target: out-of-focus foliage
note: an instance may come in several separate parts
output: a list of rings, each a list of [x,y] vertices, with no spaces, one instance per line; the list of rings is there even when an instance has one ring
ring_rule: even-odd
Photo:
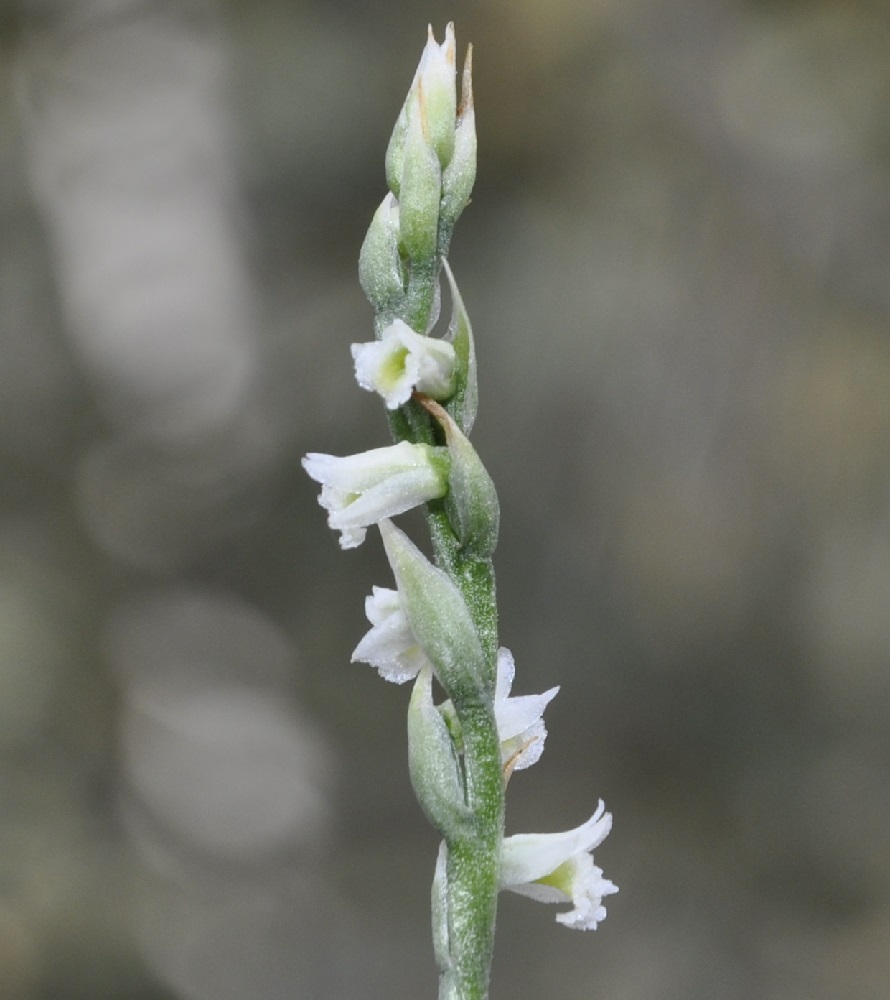
[[[512,788],[509,830],[562,830],[583,820],[575,803],[605,797],[616,825],[598,860],[621,887],[596,935],[570,936],[521,899],[503,899],[492,996],[884,1000],[890,975],[890,741],[890,140],[890,19],[882,3],[520,0],[426,5],[210,0],[22,0],[0,19],[0,976],[9,1000],[432,996],[427,894],[437,846],[411,798],[405,761],[404,698],[348,657],[363,631],[362,600],[372,584],[391,585],[378,545],[367,543],[346,568],[297,458],[310,447],[343,454],[389,443],[377,405],[350,382],[349,344],[372,334],[354,268],[363,234],[384,191],[383,152],[427,27],[455,19],[460,47],[472,40],[480,154],[476,192],[455,233],[451,260],[475,324],[481,403],[476,441],[502,498],[499,574],[502,639],[517,655],[520,694],[559,683],[544,760]]]

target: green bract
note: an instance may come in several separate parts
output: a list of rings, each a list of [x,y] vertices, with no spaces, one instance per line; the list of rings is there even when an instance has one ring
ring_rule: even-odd
[[[460,293],[448,262],[444,260],[442,266],[449,284],[452,303],[452,315],[447,335],[454,348],[457,362],[455,390],[446,407],[465,435],[469,435],[475,421],[478,405],[478,392],[475,348],[471,325]]]
[[[404,533],[387,520],[382,520],[379,526],[385,549],[396,580],[404,611],[414,636],[432,663],[438,679],[448,695],[455,702],[467,700],[483,704],[493,698],[494,679],[491,675],[469,611],[458,588],[446,573],[432,564]]]
[[[460,837],[471,824],[473,815],[466,803],[462,766],[445,723],[432,699],[432,670],[428,666],[419,673],[413,689],[408,711],[408,740],[409,770],[414,791],[428,819],[449,840]]]
[[[363,242],[359,259],[359,277],[362,288],[377,313],[387,317],[395,315],[405,299],[407,275],[399,250],[400,229],[399,208],[392,194],[388,194],[378,208]]]

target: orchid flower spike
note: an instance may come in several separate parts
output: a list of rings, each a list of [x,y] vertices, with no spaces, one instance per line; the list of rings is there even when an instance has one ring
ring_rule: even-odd
[[[301,459],[305,470],[321,486],[319,501],[344,550],[361,545],[370,526],[377,525],[396,588],[374,587],[364,606],[370,626],[352,653],[352,660],[370,663],[385,680],[399,684],[414,679],[407,722],[409,776],[420,806],[442,840],[431,896],[434,951],[442,1000],[487,1000],[498,896],[504,888],[545,902],[570,903],[555,919],[571,928],[593,929],[606,917],[605,897],[619,890],[594,863],[593,852],[610,831],[612,819],[602,803],[586,824],[562,833],[504,836],[505,791],[512,772],[530,767],[541,757],[547,734],[542,716],[559,689],[511,697],[515,668],[511,651],[498,647],[498,619],[493,558],[498,540],[500,511],[496,488],[470,437],[478,407],[477,360],[471,323],[447,257],[457,219],[468,204],[475,180],[477,147],[472,79],[472,48],[468,48],[458,89],[454,27],[450,23],[440,44],[429,29],[426,46],[386,148],[385,169],[388,192],[376,210],[359,254],[359,281],[373,309],[374,342],[351,344],[356,382],[383,399],[394,444],[346,457],[313,453]],[[390,518],[423,504],[430,544],[424,550]],[[443,336],[429,337],[440,317],[442,272],[450,287],[451,319]]]

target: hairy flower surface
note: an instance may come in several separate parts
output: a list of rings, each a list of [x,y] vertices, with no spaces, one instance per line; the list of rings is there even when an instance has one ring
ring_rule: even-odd
[[[619,890],[612,882],[604,878],[602,870],[594,864],[592,852],[607,836],[613,820],[601,800],[597,810],[588,822],[575,829],[561,833],[516,835],[505,839],[502,846],[501,863],[501,887],[547,903],[572,902],[573,909],[557,914],[556,920],[573,929],[593,929],[607,916],[603,898]]]
[[[361,387],[381,395],[388,409],[396,409],[408,400],[415,389],[439,400],[447,399],[453,394],[455,387],[455,351],[451,344],[440,339],[423,336],[417,333],[401,320],[397,319],[381,332],[380,340],[368,343],[352,344],[351,349],[355,367],[356,380]]]
[[[448,489],[449,458],[446,449],[404,441],[392,446],[370,450],[357,455],[341,457],[311,452],[301,460],[306,473],[323,486],[318,501],[328,512],[328,526],[341,532],[340,545],[345,550],[360,545],[365,538],[367,527],[387,518],[404,512],[432,499],[443,497]]]

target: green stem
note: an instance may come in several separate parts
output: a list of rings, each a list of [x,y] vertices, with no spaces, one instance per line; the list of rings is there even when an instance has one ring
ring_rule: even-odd
[[[493,696],[496,672],[497,620],[494,573],[491,561],[463,555],[441,502],[427,504],[427,518],[437,564],[449,574],[460,590],[471,613],[490,668],[488,702],[453,701],[462,734],[467,803],[475,817],[469,833],[447,842],[446,886],[441,903],[447,912],[433,915],[433,920],[447,920],[450,948],[449,963],[440,981],[440,1000],[485,1000],[488,995],[488,984],[493,946],[499,882],[499,865],[504,826],[504,787],[499,740],[493,709]]]
[[[448,954],[441,959],[440,1000],[486,1000],[493,949],[499,882],[500,853],[504,827],[504,785],[499,740],[493,708],[497,649],[497,613],[493,562],[463,553],[441,500],[426,504],[426,516],[436,564],[450,576],[460,591],[469,610],[488,665],[487,698],[452,698],[462,736],[466,799],[474,819],[465,832],[448,840],[444,887],[433,896],[433,906],[442,910],[433,914],[434,925],[447,927]],[[405,439],[434,444],[436,429],[425,410],[411,402],[391,416],[391,429],[396,440]]]
[[[447,954],[439,957],[442,965],[439,1000],[487,1000],[499,887],[500,854],[504,831],[504,784],[499,740],[493,706],[497,651],[497,613],[493,562],[464,553],[447,515],[443,500],[425,505],[436,564],[453,579],[469,608],[488,666],[486,698],[452,698],[462,735],[466,800],[473,818],[466,830],[446,841],[445,883],[433,892],[433,925],[446,928]],[[452,230],[441,228],[437,236],[437,253],[428,261],[410,263],[405,299],[397,313],[411,328],[422,333],[428,329],[443,257],[447,252]],[[389,416],[393,439],[430,444],[441,443],[441,429],[423,408],[412,401]]]
[[[497,613],[494,568],[491,560],[472,557],[463,553],[446,514],[444,501],[434,501],[426,504],[426,518],[432,541],[436,564],[446,571],[459,588],[469,609],[490,668],[490,679],[493,691],[496,668],[497,636]]]
[[[499,881],[499,863],[504,821],[504,790],[498,737],[492,709],[485,705],[455,705],[461,726],[468,802],[474,817],[471,833],[447,842],[446,885],[443,902],[447,913],[434,916],[434,920],[445,918],[448,927],[449,961],[440,981],[440,1000],[486,1000],[493,948]]]

